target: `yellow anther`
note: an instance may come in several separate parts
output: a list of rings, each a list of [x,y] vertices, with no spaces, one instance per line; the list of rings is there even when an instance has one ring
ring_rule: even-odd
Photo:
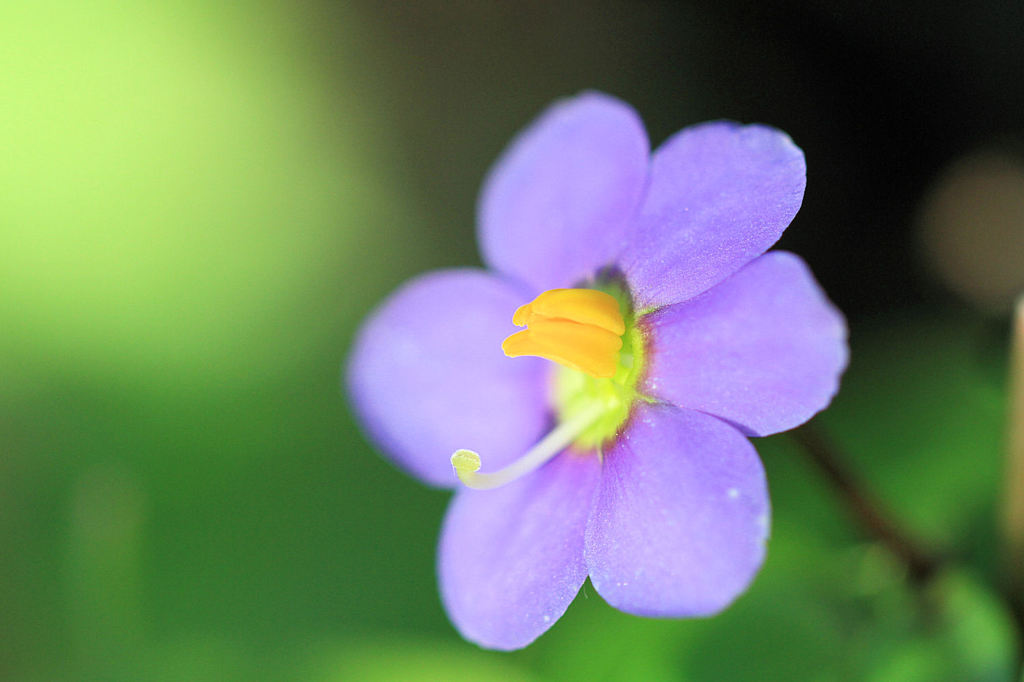
[[[529,326],[536,318],[549,319],[561,319],[599,327],[620,336],[625,332],[625,326],[618,302],[613,296],[601,291],[590,289],[552,289],[544,292],[531,302],[519,307],[513,315],[513,323],[517,326]]]
[[[513,323],[528,328],[506,338],[501,347],[507,356],[516,357],[526,355],[542,357],[598,378],[610,378],[616,373],[625,325],[616,299],[601,291],[586,289],[556,289],[542,293],[533,301],[517,309],[513,316]]]

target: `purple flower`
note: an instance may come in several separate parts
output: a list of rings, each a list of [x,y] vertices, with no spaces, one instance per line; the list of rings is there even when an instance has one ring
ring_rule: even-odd
[[[488,271],[465,269],[430,272],[404,285],[376,310],[358,334],[346,376],[354,407],[373,439],[399,466],[431,485],[458,488],[444,520],[438,556],[440,591],[449,616],[464,637],[487,648],[512,649],[528,645],[562,615],[588,575],[598,593],[616,608],[642,616],[687,617],[716,614],[746,589],[763,561],[769,529],[769,500],[762,464],[748,439],[796,427],[830,402],[847,361],[846,326],[797,255],[767,251],[799,210],[805,186],[804,156],[785,134],[769,127],[716,121],[683,129],[651,155],[642,122],[628,105],[604,94],[586,93],[552,106],[513,142],[487,178],[479,206],[479,239]]]

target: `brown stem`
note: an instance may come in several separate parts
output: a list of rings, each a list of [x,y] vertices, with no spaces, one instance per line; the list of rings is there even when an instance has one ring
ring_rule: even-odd
[[[879,502],[862,487],[844,463],[845,459],[827,436],[813,425],[807,424],[791,433],[836,490],[864,530],[879,540],[906,568],[909,580],[916,588],[925,588],[928,583],[945,565],[948,557],[931,551],[906,533],[888,514]],[[1020,588],[1022,583],[1011,580],[1004,582],[999,591],[1016,626],[1020,636],[1024,638],[1024,595]],[[1021,669],[1024,664],[1024,641],[1018,653],[1016,669]],[[1019,578],[1020,574],[1011,572]]]
[[[1007,427],[1007,459],[1002,523],[1005,567],[1008,581],[1024,594],[1024,296],[1018,303],[1013,326],[1013,342],[1011,351],[1009,381],[1009,403]]]
[[[1013,323],[1012,342],[1009,375],[1009,402],[1006,445],[1007,453],[1005,483],[1002,516],[1004,590],[1012,612],[1024,638],[1024,295],[1017,302]]]
[[[863,529],[878,540],[905,565],[909,579],[916,586],[924,586],[941,568],[943,560],[940,556],[925,548],[917,541],[908,535],[891,517],[878,501],[864,489],[846,466],[836,447],[826,435],[812,425],[805,425],[791,433],[833,486]]]

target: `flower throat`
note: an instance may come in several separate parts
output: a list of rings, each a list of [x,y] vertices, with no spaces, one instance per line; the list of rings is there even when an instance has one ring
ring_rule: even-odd
[[[451,457],[458,478],[470,488],[485,489],[499,487],[532,471],[571,445],[580,450],[597,450],[605,442],[613,438],[627,419],[634,400],[640,397],[636,389],[643,366],[644,342],[626,288],[617,282],[603,282],[592,288],[548,290],[513,312],[513,324],[527,328],[504,339],[502,349],[508,357],[533,356],[545,358],[558,364],[553,376],[552,395],[556,413],[556,427],[521,457],[495,473],[479,473],[481,462],[478,454],[470,450],[458,450]]]

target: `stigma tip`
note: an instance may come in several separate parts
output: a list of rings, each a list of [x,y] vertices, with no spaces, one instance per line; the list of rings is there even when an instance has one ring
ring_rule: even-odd
[[[451,463],[457,474],[466,474],[473,473],[479,470],[481,466],[481,461],[480,457],[477,453],[470,450],[460,449],[455,452],[451,457]]]

